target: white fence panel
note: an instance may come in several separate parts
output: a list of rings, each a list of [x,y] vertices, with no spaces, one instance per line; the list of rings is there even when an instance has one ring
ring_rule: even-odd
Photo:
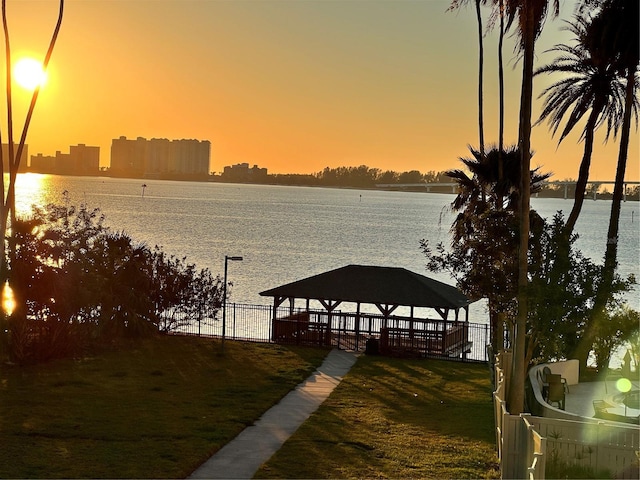
[[[530,480],[545,480],[546,455],[546,439],[536,431],[534,425],[531,424],[528,419],[529,415],[522,415],[522,420],[527,429],[527,444],[526,448],[527,468],[527,478]]]
[[[592,468],[596,472],[606,468],[614,475],[620,475],[625,478],[624,472],[629,471],[638,461],[637,453],[640,449],[639,444],[640,431],[634,426],[615,425],[600,423],[586,423],[541,417],[529,417],[531,423],[540,434],[547,439],[547,461],[563,462],[564,464]]]

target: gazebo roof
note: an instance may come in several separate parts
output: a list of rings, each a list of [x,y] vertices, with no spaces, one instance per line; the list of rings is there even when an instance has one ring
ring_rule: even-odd
[[[373,266],[349,265],[264,291],[259,295],[280,298],[291,298],[376,304],[437,308],[438,309],[458,309],[468,306],[472,301],[454,287],[402,268]]]

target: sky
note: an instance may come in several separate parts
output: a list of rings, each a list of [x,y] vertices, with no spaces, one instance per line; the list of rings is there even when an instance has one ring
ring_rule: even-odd
[[[109,164],[111,140],[120,136],[154,138],[210,140],[211,144],[211,172],[221,172],[226,164],[247,163],[267,168],[270,173],[315,173],[327,168],[365,165],[385,171],[441,171],[462,166],[458,158],[469,156],[468,145],[478,146],[477,101],[477,26],[472,5],[451,13],[448,0],[66,0],[62,27],[49,67],[47,84],[42,88],[28,135],[29,154],[55,155],[56,151],[68,152],[71,144],[99,145],[101,165]],[[57,0],[7,0],[13,59],[28,55],[43,59],[58,14]],[[578,142],[579,129],[559,146],[545,123],[535,127],[532,135],[533,165],[553,174],[554,181],[577,177],[584,144]],[[497,34],[496,30],[487,32],[485,39],[485,143],[498,143]],[[506,143],[517,141],[521,63],[514,52],[514,38],[506,39],[504,51],[506,66]],[[562,26],[575,13],[575,1],[561,0],[561,19],[549,19],[537,44],[536,67],[553,61],[555,53],[547,51],[557,43],[571,41]],[[596,139],[591,179],[614,180],[618,148],[616,140],[604,145],[602,131]],[[20,131],[30,93],[14,87],[14,130]],[[639,140],[636,132],[631,139],[626,179],[639,180]],[[554,78],[536,77],[534,87],[536,97]],[[534,122],[540,112],[541,100],[535,99]],[[0,120],[4,143],[7,121]]]

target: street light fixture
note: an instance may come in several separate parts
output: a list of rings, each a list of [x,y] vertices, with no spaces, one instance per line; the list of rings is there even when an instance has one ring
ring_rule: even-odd
[[[244,257],[240,256],[225,256],[224,276],[223,293],[223,313],[222,336],[222,350],[224,353],[224,346],[226,334],[226,314],[227,292],[227,283],[228,261],[242,261]]]

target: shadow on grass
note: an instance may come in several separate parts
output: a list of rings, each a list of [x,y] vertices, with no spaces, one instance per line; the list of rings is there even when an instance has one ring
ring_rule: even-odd
[[[490,379],[486,365],[470,364],[436,360],[396,359],[362,356],[329,398],[263,467],[257,474],[258,478],[479,478],[498,478],[499,474],[495,453]]]
[[[211,455],[259,417],[319,366],[328,352],[317,349],[291,349],[274,345],[227,342],[222,356],[219,341],[193,337],[163,336],[85,358],[54,361],[47,364],[18,367],[0,366],[0,472],[0,478],[184,478]]]

